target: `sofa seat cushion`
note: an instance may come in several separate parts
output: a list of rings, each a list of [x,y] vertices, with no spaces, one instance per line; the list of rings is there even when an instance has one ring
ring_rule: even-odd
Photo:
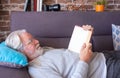
[[[28,67],[18,68],[20,69],[12,68],[8,67],[0,66],[0,78],[31,78],[28,72]]]

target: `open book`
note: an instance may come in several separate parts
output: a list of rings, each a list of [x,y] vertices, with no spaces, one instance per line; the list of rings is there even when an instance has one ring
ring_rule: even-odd
[[[68,50],[79,53],[83,44],[86,43],[86,44],[89,43],[92,33],[93,32],[89,30],[85,30],[81,27],[76,25],[74,28],[70,41],[68,46]]]

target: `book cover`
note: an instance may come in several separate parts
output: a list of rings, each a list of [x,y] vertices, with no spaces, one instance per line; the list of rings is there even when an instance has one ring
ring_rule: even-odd
[[[83,44],[86,43],[86,44],[89,43],[92,33],[93,32],[89,30],[85,30],[81,27],[76,25],[74,28],[70,41],[68,46],[68,50],[79,53]]]

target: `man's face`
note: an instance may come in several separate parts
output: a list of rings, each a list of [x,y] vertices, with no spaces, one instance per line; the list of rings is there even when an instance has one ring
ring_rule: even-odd
[[[31,60],[35,58],[41,54],[40,51],[40,47],[41,49],[39,42],[39,41],[34,38],[33,37],[30,33],[26,32],[25,32],[21,34],[20,37],[22,41],[23,45],[23,51],[26,56]]]

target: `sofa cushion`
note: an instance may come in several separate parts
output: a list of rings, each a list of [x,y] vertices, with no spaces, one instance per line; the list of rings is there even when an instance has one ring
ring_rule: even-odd
[[[19,68],[20,69],[12,68],[8,67],[0,66],[0,78],[31,78],[29,74],[28,69],[27,67]]]
[[[68,43],[69,45],[70,38],[46,38],[34,37],[38,40],[39,40],[42,47],[45,46],[56,48],[68,48]]]
[[[120,26],[118,25],[112,24],[112,36],[113,40],[114,50],[120,50]]]
[[[99,35],[101,36],[94,36],[92,37],[93,51],[102,52],[100,51],[109,50],[113,50],[113,46],[112,37],[111,35],[101,35],[103,36]]]

